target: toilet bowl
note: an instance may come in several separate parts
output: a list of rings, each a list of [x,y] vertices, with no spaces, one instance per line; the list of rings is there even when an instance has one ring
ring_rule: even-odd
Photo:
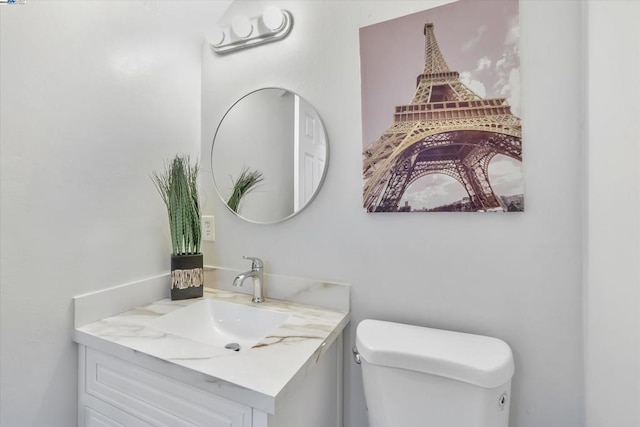
[[[356,332],[356,345],[353,350],[357,362],[361,364],[364,390],[370,427],[508,427],[511,380],[514,370],[512,351],[504,341],[489,337],[376,320],[363,320],[358,326]]]

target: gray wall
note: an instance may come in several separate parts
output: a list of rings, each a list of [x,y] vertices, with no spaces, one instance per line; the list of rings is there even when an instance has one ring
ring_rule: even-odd
[[[516,362],[511,415],[512,427],[580,427],[584,426],[583,386],[581,256],[583,133],[581,125],[582,88],[581,7],[579,1],[521,2],[520,13],[525,189],[528,210],[523,214],[421,214],[403,215],[362,213],[359,41],[357,28],[427,8],[437,3],[424,1],[316,2],[277,2],[294,14],[295,27],[286,40],[224,57],[216,57],[203,48],[203,153],[224,110],[243,94],[262,86],[286,87],[298,93],[315,105],[327,128],[331,150],[328,174],[320,195],[306,211],[286,223],[264,226],[241,222],[210,198],[205,210],[216,215],[218,241],[205,247],[207,262],[240,269],[248,266],[242,255],[263,256],[268,272],[352,283],[352,321],[346,334],[345,357],[354,341],[354,328],[363,318],[376,318],[501,337],[512,346]],[[360,370],[347,356],[345,366],[345,418],[347,427],[366,426]],[[230,18],[239,10],[249,15],[259,14],[261,3],[235,2],[225,17]]]
[[[228,3],[120,1],[29,1],[24,5],[0,5],[0,365],[0,426],[5,427],[70,427],[76,425],[77,373],[76,345],[71,341],[73,323],[72,296],[154,276],[168,271],[171,248],[164,206],[149,177],[150,171],[162,168],[165,160],[180,152],[200,153],[200,48],[207,29],[215,22]]]
[[[640,97],[640,2],[620,1],[587,1],[586,20],[588,26],[587,41],[589,48],[584,62],[588,71],[585,85],[588,95],[586,122],[588,154],[587,159],[587,202],[588,213],[585,217],[585,284],[584,299],[585,325],[586,405],[587,427],[618,426],[640,426],[640,124],[640,107],[637,101]]]

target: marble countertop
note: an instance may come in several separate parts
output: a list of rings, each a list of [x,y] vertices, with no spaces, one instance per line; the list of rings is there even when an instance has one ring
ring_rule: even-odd
[[[349,312],[323,308],[280,300],[270,299],[261,304],[259,308],[285,313],[290,315],[283,325],[273,331],[263,340],[246,351],[237,352],[197,342],[175,335],[153,329],[148,325],[156,318],[202,300],[196,299],[173,301],[165,299],[78,327],[74,330],[74,341],[108,353],[110,347],[127,348],[207,376],[209,382],[221,382],[233,387],[243,389],[244,395],[255,393],[258,397],[242,403],[256,406],[255,401],[266,401],[264,408],[272,412],[278,398],[285,394],[294,377],[310,368],[318,361],[324,350],[328,349],[349,322]],[[245,305],[253,305],[250,295],[205,287],[204,298],[213,298]]]

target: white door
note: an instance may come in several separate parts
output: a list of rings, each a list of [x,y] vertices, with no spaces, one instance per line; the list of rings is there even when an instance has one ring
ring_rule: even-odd
[[[313,196],[320,183],[326,160],[326,138],[319,117],[311,105],[303,99],[296,95],[294,108],[295,120],[295,126],[294,135],[295,139],[294,172],[294,210],[296,211],[305,206]]]

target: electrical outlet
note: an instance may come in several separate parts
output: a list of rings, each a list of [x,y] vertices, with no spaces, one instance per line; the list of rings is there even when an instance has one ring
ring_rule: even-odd
[[[211,242],[215,241],[215,229],[214,216],[202,216],[202,237],[203,241],[211,241]]]

